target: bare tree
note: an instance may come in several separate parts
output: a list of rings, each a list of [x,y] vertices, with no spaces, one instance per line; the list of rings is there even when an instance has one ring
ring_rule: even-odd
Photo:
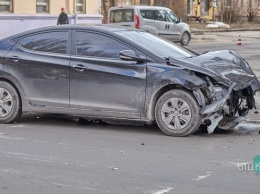
[[[143,5],[150,5],[151,3],[151,1],[149,0],[140,0],[140,4]]]
[[[248,21],[249,22],[253,22],[255,17],[257,16],[258,12],[258,7],[254,7],[252,3],[252,0],[249,0],[248,2],[248,6],[246,10],[246,14]]]
[[[158,6],[169,7],[170,3],[170,0],[154,0],[154,5]]]
[[[108,23],[108,11],[110,7],[115,6],[116,6],[116,0],[102,0],[102,11],[103,19],[103,23]]]
[[[220,12],[220,16],[221,22],[229,23],[233,23],[239,21],[241,18],[243,12],[242,9],[241,1],[237,0],[221,0],[220,2],[220,6],[219,8]]]
[[[106,4],[106,0],[102,0],[102,9],[103,19],[103,23],[107,23],[108,13],[107,7]]]

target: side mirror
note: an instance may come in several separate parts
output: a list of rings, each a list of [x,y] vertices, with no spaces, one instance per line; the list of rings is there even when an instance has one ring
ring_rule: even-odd
[[[182,22],[182,18],[178,18],[177,24],[178,23]]]
[[[146,61],[146,57],[140,56],[137,55],[135,51],[131,50],[124,50],[120,52],[119,55],[120,59],[122,60],[129,61],[133,61],[142,62]]]

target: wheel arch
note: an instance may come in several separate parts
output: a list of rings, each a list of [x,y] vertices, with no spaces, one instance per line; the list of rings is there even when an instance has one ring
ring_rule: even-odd
[[[196,100],[197,100],[192,91],[185,87],[179,84],[170,84],[166,85],[162,87],[155,93],[151,99],[150,105],[148,109],[147,114],[148,117],[151,122],[155,120],[155,107],[157,102],[162,95],[167,92],[174,89],[181,89],[186,91],[193,95]]]
[[[18,88],[11,80],[4,77],[0,77],[0,81],[3,81],[8,83],[12,86],[13,86],[16,91],[18,95],[21,106],[21,107],[20,107],[22,111],[22,100],[22,99],[20,90]]]

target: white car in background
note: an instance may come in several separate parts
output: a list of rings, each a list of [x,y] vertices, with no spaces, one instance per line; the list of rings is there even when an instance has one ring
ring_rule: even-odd
[[[164,7],[152,6],[120,6],[116,7],[111,7],[109,11],[109,23],[132,27],[150,32],[151,33],[155,34],[172,41],[180,42],[180,44],[186,46],[189,44],[191,37],[191,33],[188,24],[181,22],[180,18],[175,15],[172,10]]]

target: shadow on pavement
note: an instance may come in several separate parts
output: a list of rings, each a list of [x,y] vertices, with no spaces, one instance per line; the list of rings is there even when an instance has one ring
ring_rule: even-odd
[[[133,133],[139,133],[147,134],[147,133],[155,135],[164,135],[160,130],[158,126],[156,125],[149,126],[141,124],[131,123],[121,123],[111,122],[105,123],[97,121],[85,125],[80,124],[77,117],[70,116],[66,115],[50,114],[38,114],[28,113],[30,114],[25,114],[18,120],[17,124],[29,124],[44,125],[55,126],[55,127],[59,126],[63,128],[70,128],[82,130],[83,129],[87,130],[110,131],[122,132]],[[226,130],[216,129],[213,134],[207,134],[207,126],[201,126],[199,130],[189,137],[196,136],[205,136],[209,137],[222,136],[232,136],[237,135],[235,136],[246,135],[254,135],[259,134],[260,130],[260,125],[247,123],[242,123],[234,129],[230,130]]]

